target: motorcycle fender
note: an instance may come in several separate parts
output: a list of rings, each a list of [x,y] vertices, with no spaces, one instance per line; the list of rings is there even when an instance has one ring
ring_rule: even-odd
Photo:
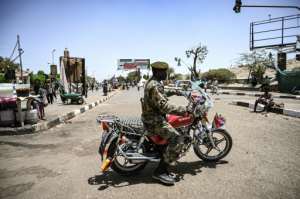
[[[226,130],[226,129],[225,125],[223,125],[218,128],[219,129]]]
[[[211,129],[211,131],[219,129],[223,130],[227,130],[226,129],[225,125],[223,125],[217,128],[218,127],[213,127],[209,128]]]
[[[111,131],[112,132],[108,132],[102,135],[102,137],[101,142],[99,147],[99,151],[98,151],[101,156],[101,160],[103,161],[104,160],[109,156],[107,155],[111,155],[113,154],[108,154],[109,150],[111,144],[115,142],[112,142],[118,138],[118,135],[115,133]]]

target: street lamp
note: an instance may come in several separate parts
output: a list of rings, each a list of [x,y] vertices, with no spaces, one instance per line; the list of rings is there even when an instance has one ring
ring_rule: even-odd
[[[236,0],[233,9],[236,13],[240,13],[241,9],[241,7],[249,7],[264,8],[289,8],[296,9],[300,11],[300,7],[296,6],[285,6],[269,5],[243,5],[241,0]]]
[[[56,50],[57,49],[53,49],[51,53],[52,53],[52,65],[54,65],[54,53]]]

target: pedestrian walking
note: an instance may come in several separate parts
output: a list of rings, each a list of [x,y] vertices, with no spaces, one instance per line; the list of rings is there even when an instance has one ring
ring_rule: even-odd
[[[44,107],[48,105],[47,99],[46,94],[47,96],[47,92],[44,88],[40,87],[38,93],[39,95],[37,99],[35,99],[35,103],[38,114],[39,119],[42,119],[42,121],[45,117]]]
[[[49,104],[53,104],[53,89],[51,84],[49,82],[46,86],[47,98]]]

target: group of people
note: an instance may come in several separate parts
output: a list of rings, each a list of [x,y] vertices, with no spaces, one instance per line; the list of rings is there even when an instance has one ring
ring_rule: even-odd
[[[32,103],[33,107],[33,108],[37,109],[39,119],[45,119],[45,114],[44,107],[45,107],[49,104],[53,104],[53,102],[57,99],[57,95],[58,85],[49,82],[42,85],[43,86],[37,85],[39,84],[34,85],[34,89],[35,95],[39,96],[35,98]]]

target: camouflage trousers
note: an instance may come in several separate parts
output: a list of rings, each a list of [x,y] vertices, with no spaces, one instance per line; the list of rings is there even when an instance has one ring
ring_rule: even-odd
[[[182,141],[180,133],[178,133],[176,129],[171,126],[168,122],[164,121],[164,122],[155,124],[150,127],[147,125],[149,128],[146,129],[150,132],[149,135],[158,135],[167,140],[168,140],[168,145],[164,151],[163,153],[163,157],[164,161],[168,164],[170,164],[176,161],[179,157],[179,155],[182,149]]]

